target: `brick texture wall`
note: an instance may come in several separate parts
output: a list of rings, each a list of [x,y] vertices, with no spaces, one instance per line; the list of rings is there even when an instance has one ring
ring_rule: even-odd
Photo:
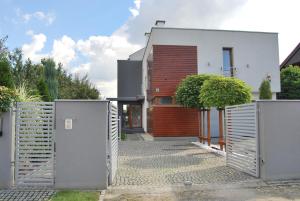
[[[176,88],[180,81],[188,75],[197,74],[197,46],[181,46],[159,45],[153,45],[153,61],[152,70],[151,83],[152,97],[157,96],[173,96],[176,90]],[[156,92],[156,88],[159,88],[159,92]]]
[[[175,107],[167,106],[153,106],[151,113],[153,119],[151,127],[152,127],[151,132],[154,137],[181,137],[194,136],[198,136],[199,130],[198,111],[194,109],[190,109],[182,107],[174,106]]]
[[[174,96],[178,85],[182,79],[183,79],[188,75],[197,74],[197,46],[184,46],[162,45],[153,45],[153,61],[151,71],[150,85],[151,85],[151,97],[162,96]],[[198,114],[197,110],[180,107],[176,105],[153,105],[148,115],[149,131],[155,137],[175,137],[194,136],[198,136],[199,128]],[[155,90],[159,88],[159,91]]]

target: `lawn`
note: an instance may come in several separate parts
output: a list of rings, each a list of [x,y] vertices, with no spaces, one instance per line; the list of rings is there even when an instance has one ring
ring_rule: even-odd
[[[53,201],[98,201],[99,199],[99,192],[91,192],[73,191],[60,191],[50,200]]]

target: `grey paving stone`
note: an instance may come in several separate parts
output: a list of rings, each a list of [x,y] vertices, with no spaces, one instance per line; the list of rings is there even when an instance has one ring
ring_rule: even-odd
[[[245,181],[253,178],[251,176],[226,166],[224,157],[212,153],[198,147],[186,141],[126,141],[120,142],[119,149],[119,158],[118,163],[119,167],[114,182],[113,186],[151,185],[160,186],[176,184],[183,184],[188,181],[194,184],[223,183]]]
[[[48,201],[55,193],[55,191],[54,190],[44,189],[36,190],[38,189],[10,189],[8,190],[0,190],[0,201],[43,201]]]

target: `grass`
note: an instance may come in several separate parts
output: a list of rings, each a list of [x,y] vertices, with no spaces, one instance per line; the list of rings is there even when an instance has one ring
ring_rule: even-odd
[[[50,200],[53,201],[98,201],[99,199],[99,192],[91,192],[73,191],[60,191]]]
[[[121,140],[123,141],[127,139],[127,134],[124,132],[122,132],[121,135]]]

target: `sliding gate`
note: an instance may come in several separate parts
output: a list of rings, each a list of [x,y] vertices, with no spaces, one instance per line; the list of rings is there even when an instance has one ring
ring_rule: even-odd
[[[17,103],[16,114],[16,150],[15,183],[17,187],[24,186],[52,186],[54,183],[54,139],[55,107],[53,102],[23,102],[21,103]]]
[[[226,161],[227,165],[247,173],[256,177],[259,177],[259,154],[258,133],[257,106],[256,102],[251,104],[246,104],[226,107],[225,113],[226,131]]]
[[[114,177],[115,177],[118,166],[118,149],[119,131],[118,133],[119,126],[118,111],[117,107],[113,105],[110,102],[109,107],[109,126],[108,124],[109,129],[109,133],[108,139],[109,137],[108,144],[108,154],[109,178],[109,184],[112,184]]]

